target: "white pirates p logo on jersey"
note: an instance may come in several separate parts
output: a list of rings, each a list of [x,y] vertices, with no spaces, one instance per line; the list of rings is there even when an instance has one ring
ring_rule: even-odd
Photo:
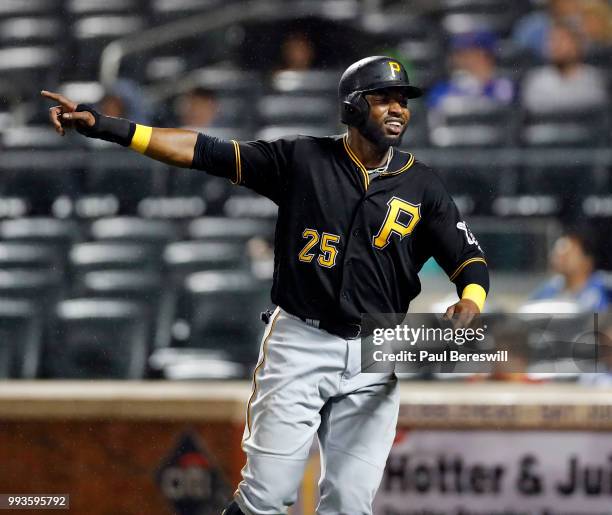
[[[468,244],[472,245],[476,245],[481,252],[483,252],[478,242],[471,231],[468,227],[466,221],[461,221],[456,224],[457,229],[464,232]]]

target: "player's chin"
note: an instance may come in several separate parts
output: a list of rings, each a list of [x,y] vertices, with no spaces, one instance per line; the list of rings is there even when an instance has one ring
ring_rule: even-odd
[[[400,135],[395,135],[385,134],[383,137],[386,146],[396,146],[400,145],[402,140],[403,135],[403,131]]]
[[[389,145],[392,146],[398,146],[401,144],[403,136],[403,134],[400,135],[396,136],[394,136],[389,138]]]
[[[387,146],[397,146],[401,143],[406,127],[405,127],[398,133],[389,129],[385,128],[382,132],[382,136]]]
[[[371,123],[368,123],[360,130],[361,134],[378,147],[382,149],[385,149],[391,146],[396,146],[400,144],[404,131],[403,129],[399,134],[384,127],[377,126]]]

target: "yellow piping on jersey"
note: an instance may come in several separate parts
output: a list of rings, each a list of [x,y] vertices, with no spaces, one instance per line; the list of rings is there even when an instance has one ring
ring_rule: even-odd
[[[270,329],[263,343],[262,348],[262,358],[256,367],[253,373],[253,385],[252,392],[247,405],[247,420],[248,436],[243,439],[243,444],[251,435],[251,424],[250,413],[251,405],[256,394],[257,390],[257,383],[256,378],[258,370],[264,365],[266,357],[267,344],[270,337],[274,329],[275,324],[280,313],[279,309],[271,323]]]
[[[485,259],[480,257],[476,257],[478,258],[471,258],[463,262],[453,273],[449,278],[452,282],[466,266],[472,263],[477,262],[481,262],[485,264],[486,265],[487,264]]]
[[[345,150],[353,162],[357,165],[361,172],[364,180],[364,186],[366,190],[369,185],[369,178],[368,173],[366,168],[359,159],[354,153],[348,144],[347,135],[343,136],[343,142]]]
[[[410,156],[406,165],[395,171],[389,172],[385,172],[381,173],[381,176],[387,176],[396,175],[401,173],[407,170],[412,167],[415,161],[415,158],[413,154],[410,154]]]
[[[241,172],[242,174],[241,165],[241,159],[239,145],[237,141],[231,140],[234,146],[235,157],[236,177],[235,181],[230,179],[233,184],[239,185],[241,182]]]

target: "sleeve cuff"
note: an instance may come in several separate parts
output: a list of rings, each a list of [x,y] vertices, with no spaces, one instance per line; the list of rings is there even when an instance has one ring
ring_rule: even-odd
[[[480,284],[471,283],[466,286],[463,290],[461,295],[461,299],[467,299],[473,301],[478,307],[481,313],[483,310],[487,294],[484,288]]]

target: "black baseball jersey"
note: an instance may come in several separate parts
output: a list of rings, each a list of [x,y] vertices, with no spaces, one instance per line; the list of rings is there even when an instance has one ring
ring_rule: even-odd
[[[422,290],[417,273],[432,255],[461,292],[467,284],[475,282],[488,288],[488,276],[483,253],[437,174],[409,153],[395,149],[387,171],[372,179],[349,146],[346,136],[314,137],[301,136],[276,140],[246,142],[224,141],[199,134],[192,167],[225,177],[268,197],[279,206],[275,242],[275,261],[272,301],[287,311],[302,318],[335,320],[347,323],[360,323],[362,313],[406,313],[410,303]]]

